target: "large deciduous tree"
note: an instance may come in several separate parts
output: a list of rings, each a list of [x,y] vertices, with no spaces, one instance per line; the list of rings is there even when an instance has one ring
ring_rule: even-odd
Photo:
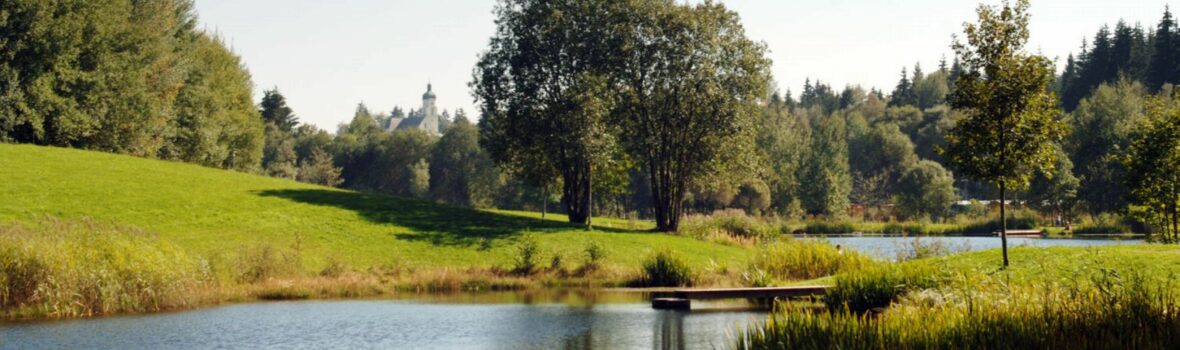
[[[1026,53],[1023,48],[1028,40],[1029,0],[1018,0],[1014,3],[1005,2],[998,6],[981,5],[977,11],[978,22],[965,24],[963,41],[956,40],[954,48],[963,65],[964,72],[957,79],[950,99],[953,107],[967,114],[948,134],[945,155],[960,173],[981,181],[987,181],[997,185],[1000,194],[1001,232],[1003,265],[1008,267],[1006,212],[1007,191],[1025,187],[1036,170],[1053,167],[1053,141],[1061,137],[1065,126],[1057,120],[1056,98],[1048,89],[1054,78],[1053,62],[1044,57]]]
[[[680,5],[667,1],[635,1],[631,4],[623,41],[624,67],[618,74],[622,87],[621,108],[614,114],[622,128],[620,139],[647,173],[651,186],[657,229],[663,231],[677,231],[687,189],[717,167],[725,154],[752,154],[753,134],[752,122],[759,111],[758,105],[768,94],[770,61],[765,56],[765,46],[748,39],[736,13],[719,4]]]
[[[613,135],[605,121],[612,104],[607,76],[616,53],[611,50],[611,7],[618,5],[608,1],[561,0],[557,1],[501,0],[496,7],[496,30],[487,49],[479,58],[471,85],[482,112],[480,141],[494,159],[506,169],[531,174],[559,173],[562,182],[562,199],[570,222],[590,224],[591,194],[596,157],[610,153],[602,151],[615,146]],[[548,179],[540,179],[539,186],[551,183]]]

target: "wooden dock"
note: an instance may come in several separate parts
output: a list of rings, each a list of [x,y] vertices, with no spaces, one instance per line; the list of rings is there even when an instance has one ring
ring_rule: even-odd
[[[807,297],[824,295],[831,286],[799,286],[795,287],[734,288],[700,289],[677,289],[652,299],[652,307],[656,309],[669,310],[687,310],[691,308],[691,300],[740,299],[770,299]]]

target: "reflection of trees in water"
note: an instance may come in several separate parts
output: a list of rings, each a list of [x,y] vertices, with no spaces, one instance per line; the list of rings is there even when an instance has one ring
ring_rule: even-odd
[[[686,312],[678,311],[660,311],[656,321],[654,331],[656,335],[654,339],[653,349],[686,349],[686,344],[684,333],[684,319]]]

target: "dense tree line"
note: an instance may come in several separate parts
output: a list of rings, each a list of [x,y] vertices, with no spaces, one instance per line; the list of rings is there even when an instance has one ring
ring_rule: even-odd
[[[250,76],[239,60],[218,37],[196,29],[196,20],[190,0],[147,1],[115,0],[94,1],[72,0],[53,1],[15,0],[0,3],[0,112],[0,140],[89,149],[176,160],[239,170],[258,170],[263,146],[263,125],[252,102]]]
[[[1119,20],[1112,31],[1108,26],[1101,27],[1091,40],[1083,41],[1079,56],[1069,55],[1058,83],[1058,90],[1064,110],[1071,111],[1077,108],[1081,100],[1101,84],[1113,84],[1122,79],[1140,82],[1151,92],[1158,92],[1166,84],[1180,84],[1180,28],[1167,7],[1163,16],[1153,31],[1138,24],[1133,26]]]

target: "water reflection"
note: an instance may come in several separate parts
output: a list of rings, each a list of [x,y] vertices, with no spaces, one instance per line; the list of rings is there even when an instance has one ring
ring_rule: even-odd
[[[314,301],[245,304],[175,313],[54,322],[0,324],[0,349],[15,348],[43,349],[48,348],[188,349],[197,348],[294,348],[501,349],[708,349],[730,347],[737,329],[765,320],[765,312],[727,305],[699,304],[693,312],[653,311],[644,296],[632,293],[572,292],[555,294],[426,296],[413,300]]]

